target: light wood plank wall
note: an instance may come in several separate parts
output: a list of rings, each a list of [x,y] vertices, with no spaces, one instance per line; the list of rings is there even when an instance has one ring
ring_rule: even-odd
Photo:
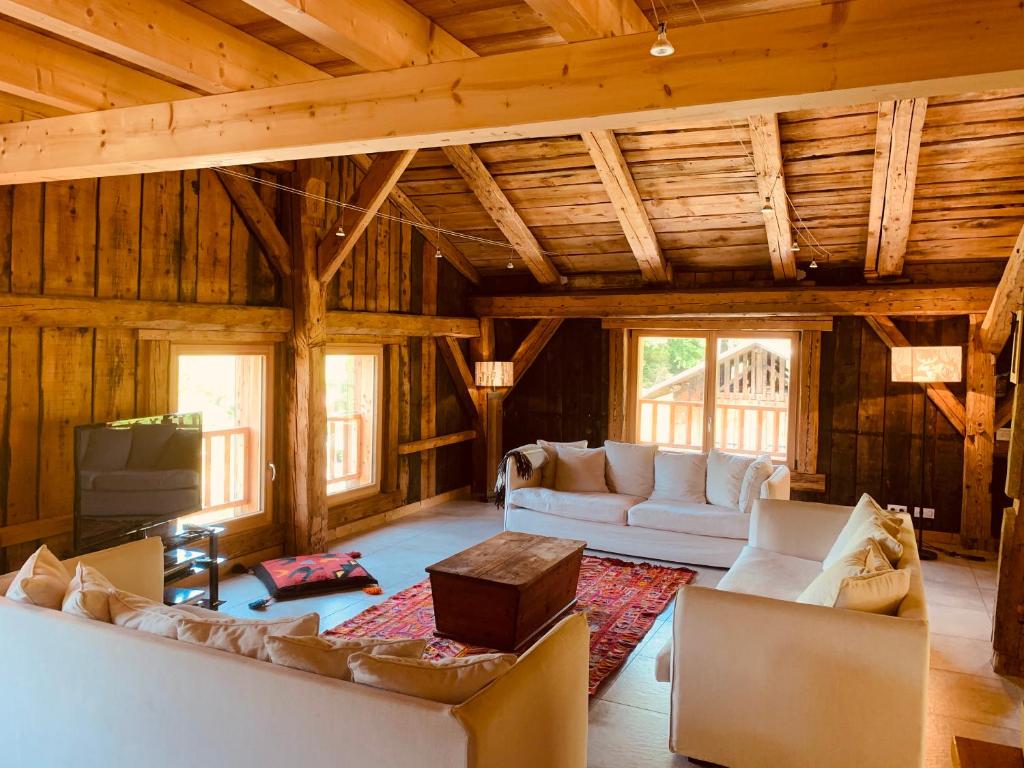
[[[212,170],[152,174],[0,188],[0,293],[270,306],[282,306],[282,284]],[[144,340],[132,329],[3,327],[0,336],[0,571],[16,567],[43,541],[60,554],[70,551],[73,504],[73,427],[79,424],[168,411],[170,340]],[[446,263],[429,265],[439,272],[429,301],[424,301],[422,285],[426,254],[422,237],[407,222],[376,219],[330,285],[330,309],[418,313],[441,300],[445,313],[465,315],[468,284]],[[414,339],[386,346],[384,376],[396,382],[393,395],[386,386],[385,415],[398,400],[398,427],[385,431],[402,442],[467,429],[443,365],[429,394],[418,392],[423,345],[434,341]],[[468,443],[430,451],[438,468],[428,483],[421,483],[419,454],[384,461],[387,493],[330,510],[331,527],[469,484]],[[277,522],[228,537],[224,549],[229,555],[261,557],[280,550],[284,539]],[[328,197],[346,200],[363,173],[349,161],[331,160]],[[282,193],[260,185],[258,191],[288,237]],[[423,399],[435,406],[436,422],[422,425],[419,411]],[[278,374],[285,348],[277,345]],[[398,217],[398,210],[387,203],[384,211]]]

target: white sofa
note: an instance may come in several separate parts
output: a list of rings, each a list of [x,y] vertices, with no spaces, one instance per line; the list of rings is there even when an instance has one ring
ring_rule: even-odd
[[[560,491],[542,484],[548,454],[538,445],[530,444],[517,449],[529,459],[534,471],[528,480],[519,475],[514,460],[510,459],[506,468],[506,493],[504,511],[504,530],[585,540],[590,549],[632,556],[717,567],[728,567],[733,564],[747,542],[750,526],[750,515],[725,507],[690,501],[657,500],[616,493],[579,493]],[[778,465],[759,489],[759,497],[788,499],[790,492],[790,470],[784,465]]]
[[[927,614],[919,559],[910,518],[905,515],[899,537],[904,552],[896,567],[910,571],[910,590],[893,616],[794,602],[807,585],[822,571],[822,564],[853,508],[803,502],[759,500],[753,509],[750,542],[716,589],[684,586],[675,598],[672,638],[658,656],[657,678],[671,683],[670,747],[673,752],[735,768],[919,768],[923,763],[929,645]]]
[[[589,641],[586,620],[579,614],[565,619],[519,660],[512,670],[462,704],[451,706],[312,674],[10,600],[0,596],[0,687],[4,692],[0,706],[0,733],[5,765],[78,768],[216,766],[220,768],[338,764],[411,768],[583,768],[586,764]],[[162,588],[162,548],[159,539],[148,539],[83,557],[120,588],[159,600]],[[13,574],[0,578],[0,594],[5,594]]]

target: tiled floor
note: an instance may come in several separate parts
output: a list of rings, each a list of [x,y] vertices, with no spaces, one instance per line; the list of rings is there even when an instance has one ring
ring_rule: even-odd
[[[954,734],[1020,746],[1021,690],[1013,680],[997,677],[991,669],[989,636],[995,591],[995,563],[976,564],[943,556],[937,561],[923,563],[932,630],[932,653],[928,703],[928,768],[950,766],[949,745]],[[372,597],[359,591],[274,604],[262,613],[249,610],[246,603],[267,593],[254,576],[242,575],[227,579],[221,588],[227,614],[252,617],[299,614],[315,610],[321,614],[321,630],[335,626],[385,598],[425,578],[424,567],[501,531],[501,515],[490,505],[464,502],[450,503],[342,541],[334,548],[339,551],[360,550],[363,563],[380,581],[385,593]],[[689,761],[667,752],[668,685],[654,681],[653,658],[672,632],[665,612],[619,674],[605,685],[590,708],[590,768],[656,768],[687,766]],[[715,586],[724,571],[698,566],[697,584]]]

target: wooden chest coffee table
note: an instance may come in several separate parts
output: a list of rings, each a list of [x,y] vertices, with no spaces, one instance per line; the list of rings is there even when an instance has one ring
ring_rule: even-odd
[[[510,532],[504,532],[464,551],[428,567],[432,591],[437,635],[468,644],[509,652],[523,650],[575,604],[582,554],[586,542]]]

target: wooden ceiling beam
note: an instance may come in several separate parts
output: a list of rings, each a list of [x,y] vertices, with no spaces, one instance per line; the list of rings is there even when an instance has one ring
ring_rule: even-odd
[[[329,77],[326,73],[203,12],[180,0],[147,0],[143,2],[124,2],[120,0],[14,0],[0,0],[0,13],[32,26],[149,70],[207,93],[222,93],[325,79]],[[155,93],[140,103],[167,101],[168,97]]]
[[[649,55],[650,35],[632,35],[404,69],[130,108],[123,111],[67,116],[0,127],[0,184],[309,158],[524,137],[561,135],[673,120],[719,119],[876,101],[882,91],[896,99],[1016,87],[1024,77],[1019,40],[1024,38],[1024,10],[1009,0],[852,0],[839,5],[817,5],[674,30],[675,43],[686,55],[657,59]],[[876,66],[881,59],[891,60],[894,66]]]
[[[1009,337],[1011,330],[1013,313],[1024,309],[1024,228],[1022,228],[995,292],[990,305],[987,309],[979,331],[981,344],[986,351],[992,354],[999,354]]]
[[[526,265],[537,281],[543,285],[560,285],[561,277],[553,263],[472,147],[465,145],[443,147],[445,155],[466,182],[483,207]]]
[[[62,42],[28,30],[9,22],[0,20],[0,90],[56,110],[77,113],[194,97],[193,92]]]
[[[611,202],[645,281],[652,283],[672,283],[672,266],[663,253],[634,179],[613,131],[594,131],[581,134]]]
[[[525,375],[563,323],[563,318],[545,318],[538,321],[517,349],[512,358],[513,368],[513,384],[504,393],[505,398],[511,392],[514,387]]]
[[[372,4],[362,0],[244,0],[244,2],[329,49],[372,71],[386,70],[475,57],[474,52],[403,0],[376,0]]]
[[[470,303],[473,313],[480,317],[526,318],[573,317],[685,317],[689,315],[730,316],[734,315],[789,316],[799,315],[828,316],[905,315],[959,315],[983,312],[993,299],[994,287],[981,285],[906,285],[883,286],[798,288],[793,287],[615,292],[529,294],[472,297]]]
[[[417,152],[413,149],[381,154],[374,158],[362,181],[349,200],[350,207],[342,208],[331,224],[330,228],[320,243],[318,251],[319,279],[323,282],[328,282],[351,252],[395,186]],[[337,236],[338,226],[343,226],[344,237]]]
[[[291,274],[291,247],[276,224],[273,213],[269,211],[250,181],[226,171],[219,171],[217,175],[236,208],[246,223],[249,230],[258,241],[270,263],[280,276],[287,276]]]
[[[437,347],[454,383],[456,396],[464,412],[472,421],[475,429],[479,432],[483,424],[484,412],[484,400],[481,390],[475,385],[475,378],[464,355],[458,340],[452,337],[438,337],[436,341]]]
[[[372,312],[330,311],[327,315],[327,327],[329,335],[424,337],[474,338],[480,336],[480,321],[476,318]]]
[[[67,110],[62,109],[9,93],[0,92],[0,122],[6,123],[11,122],[21,122],[58,116],[67,114]]]
[[[475,285],[479,285],[481,278],[476,268],[448,236],[438,230],[436,223],[432,223],[411,198],[402,189],[401,184],[397,184],[390,192],[390,200],[397,206],[433,247],[441,251],[443,257],[451,263],[454,268]],[[364,172],[368,170],[373,160],[367,155],[355,155],[352,159]]]
[[[865,263],[865,276],[869,279],[896,277],[902,274],[913,211],[919,153],[928,99],[918,98],[883,102],[879,105]]]
[[[653,30],[652,25],[640,8],[635,0],[527,0],[528,5],[567,42],[577,42],[596,38],[635,34]]]
[[[759,196],[764,205],[762,212],[765,224],[773,277],[778,282],[794,282],[796,278],[796,261],[793,249],[793,230],[790,218],[788,198],[786,191],[778,116],[774,114],[751,115],[748,119],[751,142],[751,151]]]

